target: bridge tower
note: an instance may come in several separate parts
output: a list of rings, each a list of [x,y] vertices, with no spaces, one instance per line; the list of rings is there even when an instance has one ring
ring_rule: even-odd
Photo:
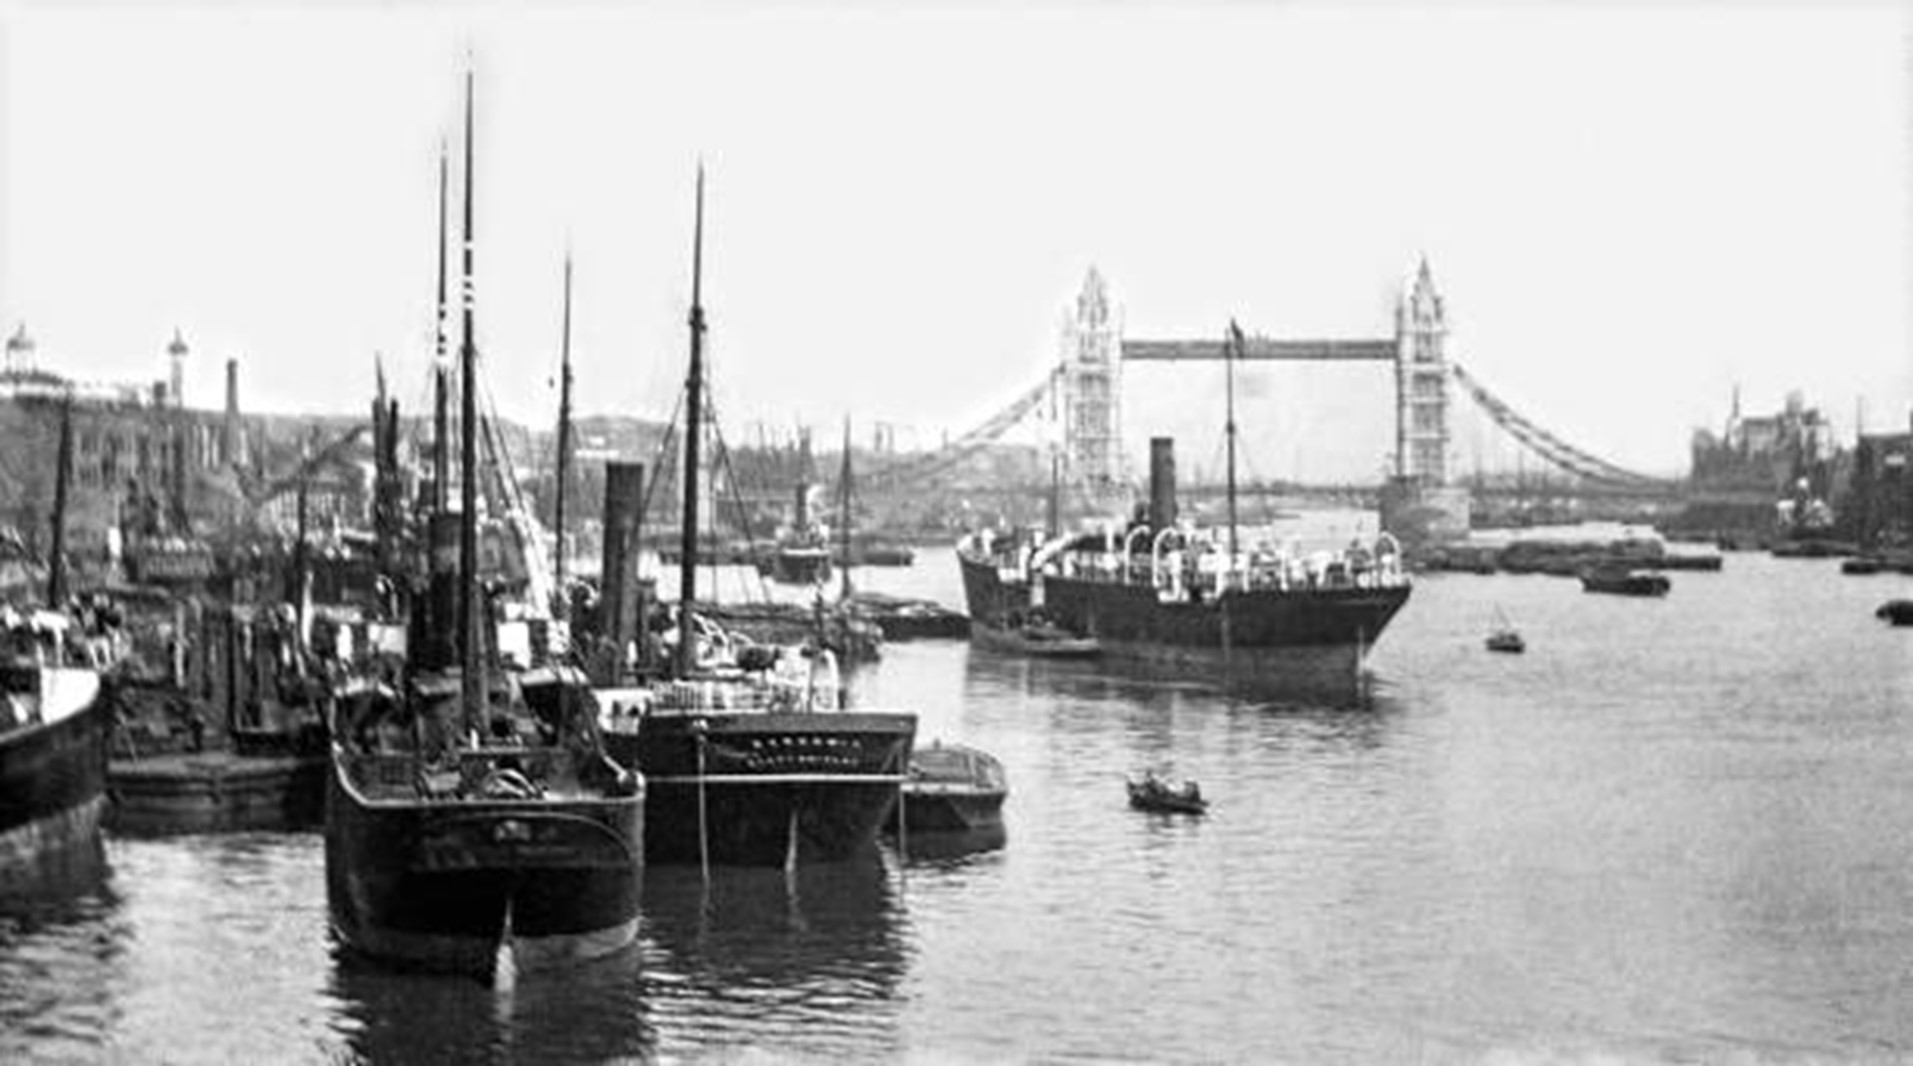
[[[1397,354],[1396,358],[1397,398],[1395,477],[1415,479],[1424,486],[1439,487],[1448,482],[1449,404],[1446,347],[1447,328],[1444,302],[1435,289],[1427,261],[1423,258],[1410,291],[1397,300]]]
[[[1121,436],[1121,349],[1120,323],[1112,316],[1105,281],[1098,270],[1091,266],[1063,329],[1059,375],[1064,460],[1070,482],[1097,497],[1128,492]]]
[[[1382,527],[1409,543],[1464,537],[1469,530],[1469,497],[1466,489],[1449,485],[1449,364],[1446,347],[1448,330],[1444,301],[1435,288],[1427,261],[1423,256],[1411,286],[1398,302],[1396,321],[1396,437],[1393,475],[1384,487],[1380,502]]]

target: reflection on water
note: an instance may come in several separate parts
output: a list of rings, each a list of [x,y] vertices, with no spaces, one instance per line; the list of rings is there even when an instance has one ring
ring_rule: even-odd
[[[1015,704],[1046,716],[1047,723],[1064,734],[1092,742],[1117,724],[1128,748],[1126,768],[1172,764],[1189,739],[1213,734],[1226,749],[1299,746],[1310,751],[1347,747],[1372,748],[1383,744],[1391,726],[1408,711],[1407,696],[1386,677],[1370,679],[1360,690],[1334,694],[1277,692],[1262,688],[1250,693],[1221,690],[1198,679],[1167,682],[1150,674],[1076,662],[1017,659],[971,648],[963,650],[963,694],[975,704]]]
[[[110,884],[104,847],[70,849],[58,862],[42,865],[14,884],[0,902],[0,1062],[19,1062],[41,1059],[88,1060],[101,1058],[124,990],[123,962],[131,934]]]
[[[64,909],[84,901],[86,897],[104,890],[110,870],[103,838],[96,834],[88,839],[35,857],[33,861],[8,866],[0,871],[0,922],[11,916],[27,920],[58,914]]]
[[[986,697],[1005,692],[1063,692],[1089,699],[1134,701],[1147,704],[1176,693],[1212,697],[1229,704],[1249,703],[1296,711],[1362,710],[1389,684],[1366,668],[1362,674],[1326,680],[1318,676],[1299,677],[1288,683],[1267,678],[1252,682],[1224,683],[1219,679],[1156,663],[1110,658],[1095,661],[1031,658],[973,646],[965,648],[966,687]]]
[[[883,859],[873,855],[861,860],[800,866],[791,871],[716,867],[707,883],[695,868],[657,867],[647,870],[644,894],[644,938],[650,1005],[659,1026],[672,1032],[659,1050],[666,1055],[750,1046],[776,1047],[790,1054],[870,1056],[899,1048],[897,989],[907,968],[906,917]]]
[[[920,737],[973,745],[1001,759],[1010,781],[1001,840],[945,847],[922,834],[855,863],[774,870],[647,869],[640,944],[574,973],[526,974],[510,987],[358,969],[334,957],[326,930],[322,845],[313,833],[109,842],[108,887],[0,919],[0,1061],[605,1061],[695,1058],[1320,1062],[1899,1059],[1913,1053],[1906,975],[1913,938],[1913,639],[1871,617],[1880,599],[1913,593],[1905,578],[1842,579],[1835,564],[1731,556],[1723,574],[1677,575],[1671,596],[1656,602],[1583,595],[1574,582],[1538,577],[1437,577],[1424,581],[1371,658],[1373,687],[1360,703],[1259,699],[1070,663],[979,655],[960,642],[897,643],[852,682],[859,704],[916,710]],[[1155,817],[1129,809],[1123,778],[1145,764],[1198,780],[1212,806],[1201,819]],[[1527,654],[1492,656],[1481,642],[1495,606],[1521,623]],[[925,553],[913,581],[940,581],[953,596],[957,573],[947,551]]]
[[[482,1062],[599,1062],[646,1057],[656,1039],[646,1012],[642,953],[634,947],[563,971],[530,973],[507,985],[495,985],[469,978],[392,971],[335,948],[328,993],[334,1004],[331,1027],[343,1038],[348,1058],[369,1063]]]
[[[902,851],[912,869],[922,866],[945,869],[965,864],[980,856],[1004,849],[1008,843],[1007,829],[999,824],[987,827],[965,830],[914,831],[899,843],[893,838],[893,844]]]

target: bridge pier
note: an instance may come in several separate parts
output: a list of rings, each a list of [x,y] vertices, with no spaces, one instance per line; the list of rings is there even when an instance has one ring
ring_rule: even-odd
[[[1466,538],[1470,531],[1471,493],[1465,486],[1426,485],[1415,477],[1391,477],[1381,490],[1379,500],[1380,527],[1409,548],[1430,543]]]

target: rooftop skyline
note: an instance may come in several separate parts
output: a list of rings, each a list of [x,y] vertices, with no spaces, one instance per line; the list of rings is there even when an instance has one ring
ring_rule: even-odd
[[[580,411],[668,419],[683,377],[694,170],[709,171],[705,291],[719,411],[729,425],[883,421],[918,428],[922,445],[982,422],[1054,364],[1061,319],[1092,264],[1105,274],[1131,337],[1218,337],[1231,319],[1268,336],[1387,336],[1398,291],[1424,254],[1450,310],[1452,355],[1525,414],[1591,452],[1653,473],[1683,469],[1691,429],[1720,427],[1737,384],[1746,413],[1770,411],[1799,389],[1849,437],[1861,406],[1871,430],[1905,425],[1913,388],[1907,329],[1907,36],[1899,7],[1596,9],[1037,6],[718,5],[487,7],[0,9],[0,325],[27,324],[43,364],[84,379],[160,380],[175,327],[191,345],[188,402],[217,406],[227,357],[238,357],[247,410],[354,412],[371,396],[377,352],[402,403],[421,410],[432,345],[438,145],[451,147],[456,197],[460,87],[468,48],[477,68],[477,339],[501,413],[532,425],[555,417],[563,255],[576,257],[573,339]],[[1256,474],[1324,478],[1372,476],[1392,445],[1392,377],[1379,366],[1246,369],[1238,392]],[[1220,441],[1220,370],[1128,367],[1126,435],[1174,434],[1197,466]],[[1458,467],[1485,444],[1465,417],[1455,424]]]

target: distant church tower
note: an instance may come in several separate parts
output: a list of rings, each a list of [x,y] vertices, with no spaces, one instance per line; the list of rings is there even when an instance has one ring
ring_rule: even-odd
[[[35,343],[27,333],[22,322],[14,334],[6,341],[4,371],[7,375],[16,375],[31,371],[35,368]]]
[[[168,404],[175,409],[183,409],[185,405],[183,392],[184,368],[189,349],[176,326],[175,335],[166,349],[169,359]]]
[[[1120,325],[1111,316],[1106,285],[1100,273],[1092,266],[1063,329],[1061,361],[1062,411],[1066,470],[1071,482],[1096,494],[1127,492],[1121,433],[1121,352]]]
[[[1396,477],[1413,479],[1426,488],[1448,484],[1448,364],[1445,345],[1447,330],[1444,302],[1435,289],[1427,262],[1423,257],[1410,292],[1397,303],[1397,392]]]

